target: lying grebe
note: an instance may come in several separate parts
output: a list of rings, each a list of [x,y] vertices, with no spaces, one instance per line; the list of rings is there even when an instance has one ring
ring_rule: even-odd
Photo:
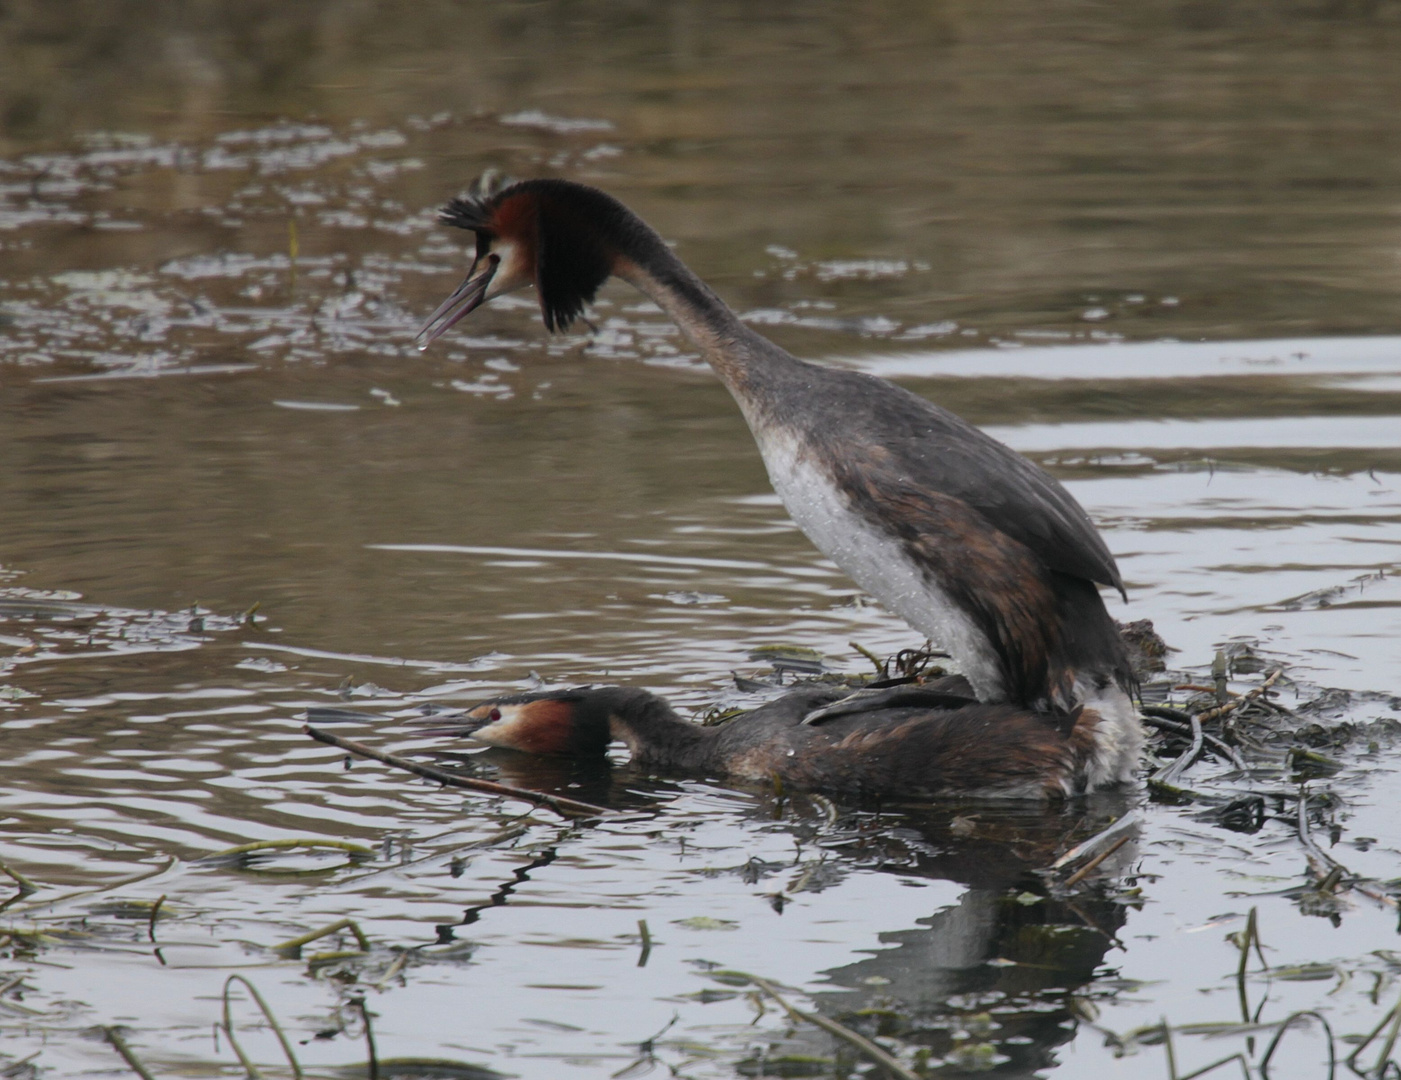
[[[622,277],[656,302],[684,332],[728,388],[754,434],[773,486],[795,522],[818,547],[870,594],[952,655],[981,703],[1017,706],[1093,732],[1093,786],[1129,777],[1143,739],[1129,695],[1133,679],[1122,642],[1095,583],[1125,591],[1115,561],[1084,510],[1057,481],[1035,465],[953,414],[893,384],[862,373],[826,368],[799,360],[753,331],[674,255],[659,235],[609,194],[563,180],[534,179],[498,187],[483,183],[445,207],[441,221],[476,233],[476,255],[466,280],[429,318],[416,339],[423,349],[483,302],[530,285],[536,286],[546,329],[561,330],[572,324],[608,276]]]
[[[436,728],[432,734],[470,737],[489,745],[530,752],[583,757],[602,755],[612,741],[625,742],[634,763],[642,769],[770,783],[778,779],[787,788],[846,796],[923,800],[948,797],[1044,799],[1072,795],[1103,785],[1093,727],[1080,723],[1063,735],[1054,718],[1011,705],[979,703],[967,695],[967,684],[957,676],[929,684],[895,687],[883,692],[883,700],[854,704],[845,689],[819,686],[796,688],[780,698],[716,726],[703,726],[680,718],[664,699],[638,688],[595,686],[503,696],[474,706],[460,723]],[[815,712],[823,716],[820,726],[803,722]]]

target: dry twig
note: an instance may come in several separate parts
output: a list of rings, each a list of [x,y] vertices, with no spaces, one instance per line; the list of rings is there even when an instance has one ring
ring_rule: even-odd
[[[611,813],[607,808],[569,798],[473,778],[457,776],[448,771],[420,764],[320,730],[306,724],[303,728],[304,733],[316,740],[362,757],[369,758],[445,785],[490,793],[526,801],[546,807],[564,816],[605,816]]]
[[[1130,836],[1120,836],[1116,841],[1093,858],[1069,878],[1065,881],[1064,885],[1067,889],[1077,884],[1091,873],[1109,857],[1130,841]]]
[[[917,1076],[881,1047],[858,1033],[837,1022],[819,1014],[805,1012],[793,1006],[766,980],[746,973],[745,977],[770,997],[793,1018],[812,1024],[845,1041],[879,1064],[899,1080],[920,1080]]]
[[[1105,829],[1063,854],[1051,864],[1050,870],[1059,870],[1083,858],[1092,856],[1117,840],[1119,836],[1138,824],[1140,819],[1137,811],[1129,811]]]
[[[1283,673],[1284,668],[1275,668],[1261,684],[1242,694],[1231,701],[1212,709],[1197,714],[1197,719],[1204,723],[1226,716],[1237,711],[1244,706],[1265,694],[1279,679]]]
[[[114,1026],[103,1026],[101,1029],[104,1036],[135,1073],[144,1080],[155,1080],[155,1078],[134,1053]]]

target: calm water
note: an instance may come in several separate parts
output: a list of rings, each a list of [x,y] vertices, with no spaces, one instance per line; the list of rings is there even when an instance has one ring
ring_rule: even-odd
[[[1121,618],[1152,618],[1173,647],[1178,680],[1204,681],[1221,645],[1290,665],[1281,703],[1302,708],[1343,771],[1315,782],[1314,836],[1355,873],[1401,879],[1401,827],[1392,811],[1401,715],[1401,229],[1401,12],[1384,3],[1053,5],[394,4],[176,5],[132,1],[0,10],[0,861],[43,886],[0,912],[0,1071],[9,1077],[120,1074],[126,1067],[95,1029],[115,1024],[157,1076],[243,1075],[226,1038],[211,1035],[229,974],[255,983],[316,1076],[364,1076],[363,998],[381,1058],[437,1059],[393,1075],[564,1077],[858,1076],[868,1066],[724,972],[756,972],[938,1075],[1168,1078],[1168,1054],[1150,1026],[1240,1022],[1233,934],[1255,906],[1270,973],[1251,973],[1246,1011],[1265,1025],[1314,1009],[1340,1038],[1370,1032],[1397,999],[1397,910],[1356,893],[1298,896],[1307,861],[1291,820],[1299,776],[1267,756],[1252,777],[1197,764],[1190,786],[1213,796],[1277,792],[1283,816],[1246,835],[1130,791],[1052,810],[942,806],[871,813],[762,792],[486,753],[479,772],[611,804],[628,813],[592,828],[418,783],[312,744],[299,732],[309,707],[375,712],[336,730],[395,751],[433,746],[405,721],[509,686],[611,679],[652,687],[692,710],[755,700],[732,679],[766,674],[751,650],[777,642],[816,648],[838,672],[915,643],[908,630],[858,593],[786,520],[735,407],[658,311],[616,283],[599,297],[594,332],[547,338],[530,295],[492,304],[424,355],[411,334],[462,273],[462,239],[434,225],[434,208],[486,167],[592,181],[634,205],[751,322],[796,353],[889,376],[976,421],[1062,477],[1102,527],[1131,591]],[[1142,831],[1099,884],[1065,898],[1032,873],[1116,815],[1141,804]],[[1179,1075],[1240,1051],[1258,1063],[1274,1030],[1175,1033]],[[272,947],[348,916],[370,937],[368,955],[290,958]],[[238,843],[284,838],[350,839],[367,852],[275,853],[251,864],[206,857]],[[1272,1076],[1325,1076],[1323,1029],[1313,1020],[1284,1037]],[[249,1056],[277,1072],[277,1041],[241,996],[234,1015]]]

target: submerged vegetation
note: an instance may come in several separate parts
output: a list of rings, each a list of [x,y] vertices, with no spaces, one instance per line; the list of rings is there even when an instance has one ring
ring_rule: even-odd
[[[1041,810],[999,804],[857,807],[782,789],[720,795],[734,838],[787,837],[790,854],[717,849],[699,876],[732,880],[779,916],[856,874],[959,883],[953,906],[883,940],[894,947],[825,972],[826,989],[711,961],[687,961],[703,988],[673,999],[674,1019],[607,1067],[624,1078],[663,1068],[675,1076],[921,1077],[1043,1067],[1077,1030],[1094,1033],[1114,1056],[1145,1055],[1136,1075],[1183,1080],[1224,1070],[1268,1078],[1288,1055],[1297,1075],[1393,1076],[1400,1017],[1401,955],[1383,948],[1352,958],[1275,956],[1279,900],[1302,916],[1340,926],[1364,907],[1396,921],[1399,881],[1352,867],[1340,848],[1355,790],[1401,730],[1394,719],[1365,719],[1372,698],[1308,686],[1280,659],[1237,641],[1200,668],[1146,674],[1143,715],[1157,732],[1145,801],[1133,792]],[[610,830],[663,847],[713,825],[717,804],[699,787],[634,775],[626,764],[573,765],[500,752],[454,754],[420,741],[438,768],[375,751],[380,761],[421,774],[419,779],[363,769],[313,750],[304,784],[337,769],[343,799],[368,782],[404,807],[444,800],[447,781],[468,785],[462,823],[422,837],[397,830],[355,841],[317,835],[269,837],[203,853],[174,847],[144,856],[147,870],[73,890],[2,863],[13,889],[0,914],[0,1030],[27,1038],[97,1037],[139,1077],[194,1075],[235,1062],[245,1076],[488,1078],[504,1074],[497,1063],[380,1051],[375,1020],[392,997],[448,968],[472,969],[481,945],[460,935],[517,897],[546,867],[576,862]],[[1154,847],[1272,860],[1288,836],[1290,853],[1274,876],[1241,876],[1242,909],[1208,923],[1220,945],[1203,993],[1231,992],[1238,1016],[1167,1013],[1155,1023],[1116,1028],[1108,1017],[1144,986],[1107,965],[1161,881]],[[222,990],[206,1009],[215,1040],[206,1051],[175,1043],[145,1022],[139,997],[105,1020],[49,991],[49,968],[81,969],[108,955],[154,959],[153,978],[185,950],[214,947]],[[67,641],[89,649],[141,639],[149,649],[207,648],[251,632],[246,619],[108,611],[37,597],[6,600],[9,623],[57,657]],[[303,687],[299,710],[277,705],[274,729],[290,734],[307,714],[322,724],[373,727],[376,744],[414,737],[394,721],[441,711],[463,694],[395,695],[376,687],[364,708],[312,704]],[[635,920],[637,932],[565,947],[628,949],[643,971],[676,934],[711,942],[714,956],[747,919],[700,914]],[[273,889],[331,902],[348,913],[318,924],[203,906],[197,876],[234,874],[251,901]],[[416,933],[419,916],[394,910],[396,892],[468,880],[483,857],[505,870],[459,918]],[[771,647],[754,652],[759,669],[735,677],[740,698],[752,701],[808,678],[862,683],[870,674],[834,672],[818,654]],[[931,673],[937,656],[912,649],[884,659],[858,647],[877,675]],[[750,1016],[700,1030],[681,1013],[728,1001]],[[40,1076],[42,1050],[0,1058],[5,1077]],[[302,1062],[318,1046],[339,1046],[338,1064]],[[337,678],[319,696],[343,700],[351,683]],[[1320,1072],[1298,1072],[1299,1054],[1318,1056]],[[306,990],[323,1000],[319,1017],[306,1017]],[[354,740],[321,734],[333,746],[369,752]],[[565,813],[554,823],[536,816],[529,803]],[[681,885],[678,907],[704,912]],[[540,1019],[562,1032],[579,1029],[565,1020]],[[602,805],[562,796],[580,790]],[[288,996],[289,976],[305,989]]]

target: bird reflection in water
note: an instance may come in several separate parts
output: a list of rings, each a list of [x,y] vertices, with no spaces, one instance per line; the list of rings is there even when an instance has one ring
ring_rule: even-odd
[[[823,798],[753,784],[753,802],[733,812],[740,818],[788,829],[799,849],[823,851],[821,869],[798,884],[806,901],[821,904],[819,893],[856,874],[884,873],[918,881],[948,881],[964,887],[956,903],[930,911],[919,927],[877,931],[880,950],[821,974],[832,988],[808,995],[818,1012],[861,1034],[923,1053],[952,1072],[989,1071],[998,1076],[1029,1077],[1056,1064],[1056,1048],[1072,1040],[1084,1019],[1085,1002],[1137,898],[1135,843],[1129,842],[1073,889],[1049,869],[1059,856],[1122,817],[1135,801],[1132,793],[1099,793],[1048,806],[1008,801],[837,806]],[[556,757],[492,748],[472,755],[444,754],[488,767],[503,782],[629,810],[655,811],[659,798],[681,795],[685,789],[626,764],[605,759]],[[784,1058],[857,1063],[857,1052],[817,1029],[798,1024],[767,1056],[740,1064],[748,1075],[783,1075]],[[754,887],[756,899],[780,913],[795,898],[792,862],[778,865],[736,853],[729,871]]]

